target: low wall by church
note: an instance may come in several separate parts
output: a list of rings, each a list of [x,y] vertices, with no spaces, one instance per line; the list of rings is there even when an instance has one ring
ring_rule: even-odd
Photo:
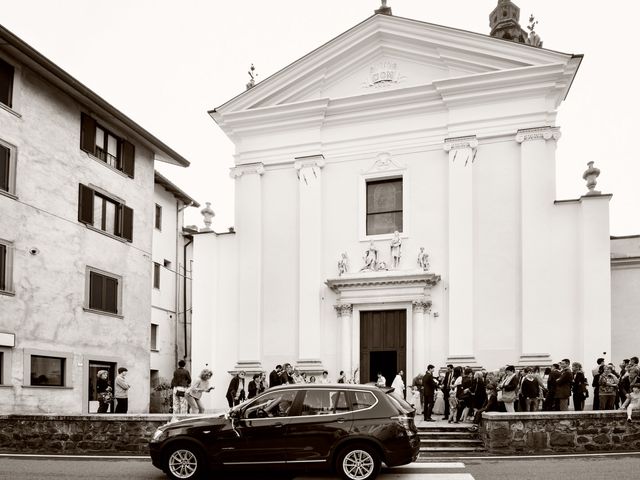
[[[89,415],[63,416],[35,414],[31,415],[0,415],[0,453],[62,454],[147,455],[149,441],[157,427],[167,423],[171,419],[171,415],[152,414],[146,415]]]
[[[580,412],[568,411],[564,412],[509,413],[492,412],[483,414],[480,435],[488,452],[497,454],[572,453],[581,452],[588,453],[599,452],[640,451],[640,419],[636,418],[635,423],[627,423],[625,411],[588,411]]]

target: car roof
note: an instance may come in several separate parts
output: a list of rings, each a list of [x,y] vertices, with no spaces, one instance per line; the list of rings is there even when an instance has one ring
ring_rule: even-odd
[[[300,383],[280,385],[269,388],[269,391],[284,390],[315,389],[326,389],[327,387],[338,388],[345,390],[356,390],[360,391],[364,390],[366,391],[387,393],[387,391],[393,389],[387,388],[381,388],[374,385],[358,384],[353,384],[337,383],[332,383],[323,384],[315,383]]]

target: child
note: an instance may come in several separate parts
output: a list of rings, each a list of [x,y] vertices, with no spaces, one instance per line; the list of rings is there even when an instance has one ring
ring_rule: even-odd
[[[627,413],[627,422],[632,423],[632,410],[640,410],[640,383],[636,383],[632,385],[632,391],[628,395],[626,400],[620,409],[624,410],[626,407]]]
[[[420,400],[420,392],[417,386],[413,386],[412,389],[412,394],[409,403],[414,407],[416,411],[415,413],[417,414],[421,414],[422,412],[422,406]]]

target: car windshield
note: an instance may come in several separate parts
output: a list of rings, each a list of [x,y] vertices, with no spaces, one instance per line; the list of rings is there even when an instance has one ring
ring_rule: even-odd
[[[404,400],[395,395],[392,395],[393,389],[386,392],[387,396],[398,409],[398,410],[404,414],[415,413],[415,409],[408,403]]]

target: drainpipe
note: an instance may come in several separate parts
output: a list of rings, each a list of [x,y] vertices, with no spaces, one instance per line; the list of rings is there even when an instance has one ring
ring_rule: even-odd
[[[193,236],[189,236],[189,241],[183,245],[183,251],[184,270],[183,283],[183,298],[184,306],[183,304],[184,318],[184,357],[186,362],[188,355],[187,323],[187,311],[188,313],[187,304],[187,265],[186,261],[187,251],[187,247],[193,243]]]
[[[180,213],[187,208],[193,205],[193,201],[180,207],[180,201],[176,199],[176,242],[175,259],[176,261],[175,270],[175,328],[174,355],[175,359],[174,363],[176,368],[178,363],[178,337],[179,327],[180,307],[179,303],[180,297],[180,267],[179,246],[182,233],[182,228],[180,220]],[[186,306],[185,309],[185,324],[186,322]],[[186,337],[185,339],[185,348],[186,346]],[[185,352],[185,359],[186,357],[186,350]],[[186,252],[186,247],[184,251]]]

